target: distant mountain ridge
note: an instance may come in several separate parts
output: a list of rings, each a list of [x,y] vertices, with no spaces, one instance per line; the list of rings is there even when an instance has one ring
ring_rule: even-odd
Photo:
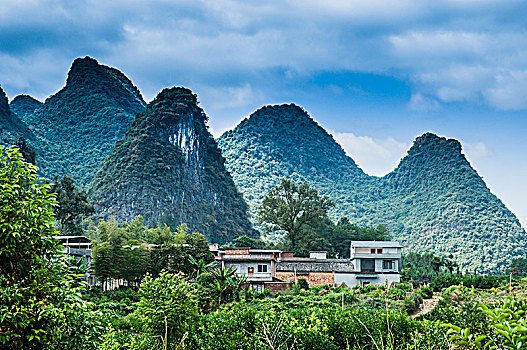
[[[207,118],[203,111],[198,105],[197,98],[190,90],[183,88],[163,89],[147,108],[138,114],[123,139],[119,140],[98,171],[89,188],[89,195],[93,200],[100,217],[107,218],[114,215],[121,220],[127,220],[141,214],[148,225],[168,224],[173,227],[185,222],[191,229],[201,232],[212,242],[225,243],[241,235],[255,236],[257,232],[251,228],[247,213],[247,205],[237,190],[231,177],[225,169],[222,155],[206,124]]]
[[[489,271],[501,268],[513,257],[526,256],[524,249],[527,245],[527,235],[517,219],[489,189],[461,152],[460,142],[427,133],[417,138],[405,157],[394,171],[381,178],[366,175],[344,152],[334,139],[298,106],[290,105],[263,107],[222,136],[217,140],[226,159],[226,165],[238,187],[250,204],[253,216],[264,195],[284,177],[297,182],[307,182],[335,201],[337,205],[330,214],[334,220],[344,216],[356,224],[367,225],[387,224],[394,238],[400,240],[408,250],[452,254],[465,267]]]
[[[31,115],[36,109],[40,107],[43,103],[28,95],[21,94],[17,96],[13,99],[9,105],[11,111],[19,116],[23,121],[27,117]]]
[[[90,57],[75,59],[68,73],[66,86],[48,99],[32,113],[24,118],[37,137],[35,147],[38,154],[37,160],[40,172],[46,178],[51,179],[56,175],[68,174],[73,177],[78,185],[87,186],[98,168],[117,140],[121,138],[129,127],[136,113],[144,109],[146,105],[139,91],[125,75],[116,69],[102,65]]]
[[[307,182],[315,185],[323,193],[332,193],[332,199],[336,204],[336,208],[331,211],[333,219],[339,213],[345,211],[345,207],[353,206],[356,201],[374,195],[369,187],[377,179],[364,173],[325,130],[321,127],[299,106],[290,103],[290,105],[270,106],[263,107],[252,114],[249,119],[245,119],[233,130],[225,132],[217,141],[227,161],[226,166],[244,197],[248,201],[254,222],[256,210],[264,196],[284,177],[297,182]]]
[[[23,137],[26,141],[30,139],[33,140],[34,136],[32,131],[28,127],[16,114],[11,111],[6,94],[0,86],[0,144],[6,146],[10,146],[15,144],[18,138]]]

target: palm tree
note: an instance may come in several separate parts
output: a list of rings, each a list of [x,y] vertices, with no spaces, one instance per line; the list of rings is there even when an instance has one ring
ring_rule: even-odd
[[[199,261],[194,258],[194,257],[189,255],[189,260],[191,264],[193,269],[191,277],[196,278],[206,271],[216,266],[216,262],[214,261],[207,263],[205,261],[202,257]]]
[[[231,267],[227,268],[223,267],[224,268],[219,268],[215,270],[211,271],[211,273],[215,280],[216,291],[217,290],[219,294],[218,299],[218,306],[222,305],[221,304],[223,294],[228,288],[233,283],[228,280],[232,280],[236,274],[236,270]]]

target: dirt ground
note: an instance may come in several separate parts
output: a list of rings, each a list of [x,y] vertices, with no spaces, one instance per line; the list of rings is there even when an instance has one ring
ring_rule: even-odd
[[[424,299],[422,308],[411,316],[413,318],[417,317],[418,315],[425,314],[432,310],[442,298],[438,295],[434,295],[431,299]]]

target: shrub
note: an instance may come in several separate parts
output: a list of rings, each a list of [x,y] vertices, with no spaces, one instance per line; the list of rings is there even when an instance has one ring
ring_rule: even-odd
[[[417,293],[424,299],[428,299],[432,298],[433,294],[433,289],[427,286],[423,286],[417,290]]]

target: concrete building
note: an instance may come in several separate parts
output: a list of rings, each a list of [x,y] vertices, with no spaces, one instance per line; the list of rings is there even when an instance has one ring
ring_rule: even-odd
[[[310,287],[329,284],[334,286],[337,274],[345,275],[350,274],[354,274],[355,270],[353,263],[347,259],[328,259],[326,251],[311,251],[309,257],[293,257],[292,253],[282,253],[281,259],[276,265],[276,277],[281,280],[289,282],[296,283],[301,278],[305,278]]]
[[[221,268],[234,268],[239,276],[245,275],[247,278],[247,283],[250,287],[260,291],[264,289],[279,290],[287,289],[291,287],[291,283],[282,281],[276,278],[276,263],[280,260],[282,252],[279,250],[271,250],[253,249],[244,247],[228,248],[216,251],[216,259]]]
[[[393,241],[352,241],[350,247],[350,262],[354,265],[355,270],[353,274],[345,273],[347,274],[335,273],[335,284],[345,283],[349,286],[365,286],[369,284],[377,285],[390,284],[394,282],[400,282],[401,262],[401,255],[402,247],[399,242]]]
[[[75,258],[77,261],[82,260],[90,267],[92,260],[92,243],[90,239],[84,236],[54,236],[53,238],[59,241],[62,245],[64,249],[64,252],[67,256]],[[89,272],[87,272],[84,277],[87,282],[92,285],[96,282]]]

